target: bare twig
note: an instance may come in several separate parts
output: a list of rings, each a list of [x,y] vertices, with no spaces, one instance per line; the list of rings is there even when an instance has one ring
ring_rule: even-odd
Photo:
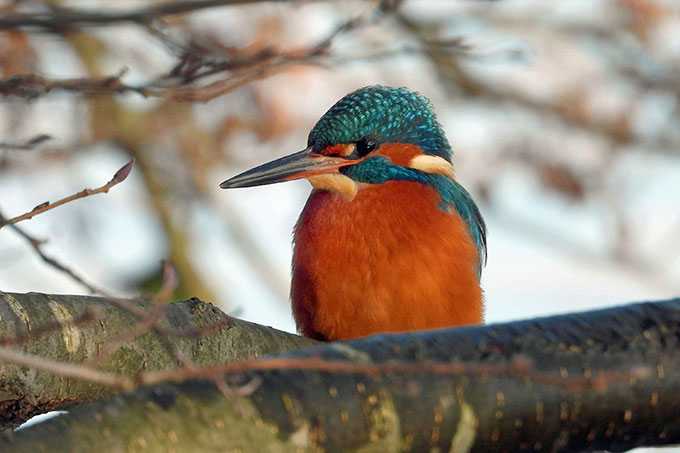
[[[77,326],[79,327],[100,319],[101,309],[98,305],[90,305],[81,315],[65,320],[60,320],[40,326],[20,335],[0,337],[0,345],[19,346],[40,338],[57,330],[62,329],[64,325]]]
[[[206,102],[254,81],[269,77],[298,64],[315,64],[319,58],[327,56],[327,51],[338,36],[355,30],[365,25],[373,23],[386,13],[394,11],[401,2],[383,0],[377,2],[361,14],[342,23],[324,38],[307,48],[289,50],[277,52],[271,49],[264,49],[254,54],[238,58],[228,58],[221,60],[197,58],[192,54],[192,64],[186,66],[184,59],[168,74],[157,78],[144,85],[130,85],[121,81],[123,73],[103,78],[50,79],[36,74],[27,74],[19,75],[0,81],[0,94],[7,96],[16,96],[34,98],[55,90],[82,93],[90,95],[109,95],[134,92],[146,97],[156,97],[181,101]],[[203,85],[195,85],[198,81],[221,73],[229,73],[228,77]],[[151,28],[151,32],[158,34],[157,29]]]
[[[128,391],[140,386],[156,384],[169,381],[178,382],[191,378],[199,378],[210,379],[217,383],[225,374],[247,371],[296,370],[307,370],[332,373],[344,373],[374,376],[385,374],[420,374],[458,376],[467,375],[482,377],[506,377],[573,390],[602,389],[614,382],[644,379],[653,374],[647,366],[634,366],[622,371],[608,371],[581,378],[566,378],[556,374],[536,372],[532,368],[532,362],[525,358],[519,358],[507,364],[467,363],[463,362],[443,363],[413,362],[357,363],[311,357],[307,358],[298,358],[274,357],[266,359],[253,359],[210,368],[184,368],[172,371],[164,371],[143,373],[134,377],[130,377],[99,371],[85,366],[60,362],[21,352],[0,345],[0,359],[9,362],[74,378],[102,384]],[[229,388],[224,395],[230,397],[235,394]]]
[[[98,294],[115,299],[104,290],[87,281],[86,279],[53,257],[49,256],[43,251],[42,246],[45,241],[37,239],[15,225],[17,223],[77,199],[100,193],[106,193],[114,186],[125,180],[129,174],[134,163],[134,158],[118,170],[107,184],[96,189],[87,189],[53,203],[46,202],[39,205],[29,212],[7,220],[0,212],[0,228],[9,225],[23,238],[27,241],[42,260],[52,267],[64,273],[93,293]]]
[[[43,143],[52,139],[51,135],[43,134],[39,134],[26,141],[22,143],[12,143],[0,142],[0,150],[32,150],[37,146]]]
[[[129,174],[134,163],[134,158],[118,170],[110,181],[104,185],[96,189],[85,189],[73,195],[64,198],[53,203],[47,202],[41,203],[30,211],[26,213],[0,222],[0,229],[5,226],[13,224],[25,220],[30,219],[36,215],[40,214],[72,201],[89,196],[101,193],[106,193],[114,186],[125,180]]]
[[[310,357],[302,358],[273,357],[271,358],[245,360],[231,364],[196,370],[183,370],[151,372],[138,376],[137,380],[143,386],[168,381],[180,381],[191,377],[212,378],[227,373],[246,371],[285,370],[310,370],[323,372],[357,374],[371,376],[383,374],[417,374],[458,376],[465,375],[484,377],[494,376],[498,377],[505,376],[517,379],[575,390],[594,389],[601,389],[613,382],[647,378],[653,373],[647,366],[634,366],[624,371],[609,371],[582,378],[566,378],[555,374],[537,372],[532,369],[533,363],[527,358],[518,358],[507,364],[492,364],[459,362],[447,363],[409,362],[358,363]]]
[[[42,246],[46,241],[35,238],[16,225],[10,224],[12,229],[15,231],[28,242],[41,259],[50,266],[64,273],[78,283],[85,287],[93,294],[99,294],[107,297],[111,297],[106,291],[90,283],[74,271],[54,258],[44,253]],[[4,225],[4,217],[0,212],[0,227]]]
[[[74,364],[56,361],[35,355],[24,353],[18,351],[4,346],[0,346],[0,360],[54,373],[66,377],[75,378],[106,385],[126,391],[130,391],[136,387],[134,381],[130,378],[85,367],[79,364]]]
[[[82,93],[90,95],[101,94],[119,94],[129,92],[135,92],[145,96],[153,95],[152,90],[142,87],[128,85],[120,81],[125,72],[120,70],[118,74],[102,78],[76,78],[50,79],[37,74],[24,74],[16,75],[0,81],[0,95],[7,96],[16,96],[30,98],[35,98],[53,91],[62,91]]]
[[[61,8],[54,8],[50,13],[31,13],[6,15],[0,18],[0,30],[23,28],[33,28],[44,29],[49,31],[66,27],[103,26],[129,22],[143,24],[165,16],[192,12],[215,7],[253,3],[259,3],[263,0],[185,0],[183,1],[165,2],[148,6],[123,11]]]
[[[162,275],[161,286],[152,299],[155,302],[165,302],[169,299],[179,283],[179,278],[177,269],[171,261],[167,260],[162,260]]]
[[[99,350],[97,356],[91,360],[86,361],[84,365],[90,367],[95,367],[122,346],[126,342],[149,332],[152,328],[165,314],[165,304],[157,301],[152,308],[144,318],[135,326],[127,330],[123,330],[117,335],[109,340],[103,348]]]
[[[520,90],[514,90],[498,84],[486,83],[467,71],[459,64],[456,53],[436,44],[440,41],[436,38],[437,26],[421,23],[397,12],[395,16],[406,33],[412,35],[419,43],[441,77],[447,81],[446,85],[457,88],[465,97],[477,99],[494,105],[503,104],[513,104],[539,115],[558,118],[564,124],[603,138],[616,146],[624,144],[645,145],[661,151],[677,154],[678,142],[671,137],[661,135],[649,138],[638,135],[628,123],[628,113],[610,117],[600,118],[581,109],[575,109],[574,105],[581,105],[586,99],[586,92],[581,88],[562,94],[560,99],[547,101],[531,96]],[[620,55],[620,49],[616,49],[616,55]],[[677,83],[673,91],[678,92]]]

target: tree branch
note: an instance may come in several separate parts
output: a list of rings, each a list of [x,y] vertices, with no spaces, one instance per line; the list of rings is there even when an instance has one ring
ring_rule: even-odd
[[[184,357],[189,358],[196,367],[210,367],[267,353],[316,344],[312,340],[232,318],[210,304],[194,299],[162,305],[164,314],[158,321],[155,331],[148,325],[134,336],[127,333],[149,320],[144,317],[156,307],[150,302],[122,301],[86,296],[47,295],[35,293],[16,294],[0,293],[0,351],[0,427],[17,425],[34,414],[105,396],[123,388],[129,389],[139,384],[138,375],[154,371],[180,369],[179,360],[163,345],[166,340]],[[114,342],[115,349],[107,350]]]
[[[122,445],[145,451],[206,451],[240,449],[246,451],[296,450],[309,451],[430,451],[498,452],[503,451],[623,451],[634,447],[679,443],[680,371],[677,354],[680,343],[680,298],[665,302],[641,304],[504,324],[370,337],[204,369],[147,372],[135,378],[139,384],[168,381],[72,409],[71,413],[4,437],[0,447],[17,451],[87,451],[96,440],[99,450],[110,451]]]

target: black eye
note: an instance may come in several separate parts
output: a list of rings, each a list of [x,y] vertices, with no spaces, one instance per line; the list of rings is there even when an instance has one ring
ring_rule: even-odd
[[[362,157],[373,151],[377,148],[377,143],[373,138],[364,137],[355,143],[356,149],[357,154]]]

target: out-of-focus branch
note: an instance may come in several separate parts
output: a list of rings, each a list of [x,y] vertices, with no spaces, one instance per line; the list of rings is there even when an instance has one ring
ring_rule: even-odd
[[[115,144],[136,160],[140,176],[150,200],[152,208],[158,216],[166,235],[169,251],[169,258],[179,273],[179,286],[174,297],[197,297],[207,300],[215,300],[215,296],[200,274],[195,269],[190,256],[190,243],[184,222],[174,216],[172,197],[173,181],[163,180],[164,173],[157,164],[152,149],[158,148],[158,135],[149,132],[156,127],[156,120],[166,112],[166,108],[171,110],[170,102],[164,102],[151,112],[136,111],[108,97],[99,97],[91,100],[90,128],[96,141],[105,140]],[[101,77],[100,65],[106,49],[98,39],[90,35],[69,32],[66,37],[79,56],[92,77]],[[185,104],[177,108],[185,108]]]
[[[34,237],[16,225],[10,223],[10,227],[24,239],[25,239],[41,259],[44,262],[53,268],[65,274],[73,280],[81,285],[94,294],[109,296],[105,290],[87,281],[87,279],[57,259],[45,253],[42,247],[45,241]],[[1,212],[0,214],[0,227],[5,219]]]
[[[355,17],[344,22],[322,39],[306,48],[281,51],[266,49],[245,57],[216,60],[212,59],[203,59],[193,54],[186,54],[170,73],[143,85],[129,85],[122,81],[123,72],[114,76],[66,79],[51,79],[35,74],[17,75],[0,81],[0,94],[7,96],[16,96],[34,98],[52,91],[59,90],[94,95],[110,95],[133,92],[149,97],[157,97],[179,101],[206,102],[243,86],[254,81],[266,78],[299,64],[312,64],[325,55],[327,51],[338,36],[355,30],[376,20],[384,14],[395,10],[401,1],[382,0]],[[199,85],[195,84],[210,76],[223,73],[227,74],[226,78]],[[192,60],[190,65],[186,59]]]
[[[198,58],[198,67],[193,64],[186,68],[180,67],[156,82],[165,92],[152,93],[149,85],[140,92],[136,86],[132,89],[146,95],[156,95],[181,100],[208,100],[251,81],[259,79],[274,71],[282,70],[293,64],[323,55],[336,37],[373,21],[396,6],[399,2],[387,2],[383,1],[369,7],[362,13],[338,26],[323,39],[309,48],[282,52],[263,51],[237,58],[225,59],[203,58],[192,54],[193,59]],[[181,288],[187,290],[184,295],[195,295],[212,300],[211,291],[202,281],[189,261],[188,241],[181,225],[176,225],[171,208],[168,204],[168,193],[172,190],[148,154],[148,128],[163,111],[177,109],[170,102],[161,104],[155,114],[146,114],[135,112],[105,98],[97,98],[97,107],[93,108],[93,130],[99,139],[113,139],[131,155],[136,156],[153,205],[165,227],[170,245],[170,257],[177,267],[181,277]],[[112,89],[122,91],[130,88],[121,82],[119,78],[99,77],[98,56],[91,53],[92,45],[83,45],[77,41],[93,38],[70,34],[67,37],[81,55],[95,82],[87,86],[89,92],[105,93]],[[173,85],[178,84],[194,83],[222,71],[229,71],[229,77],[201,87]],[[261,253],[254,252],[252,248],[246,248],[246,253],[253,260],[261,264],[253,266],[266,275],[277,275],[267,266],[261,266],[264,261]],[[285,293],[286,284],[280,279],[270,277],[265,279],[278,295]],[[237,234],[241,242],[248,243],[247,234],[243,228],[237,228],[237,221],[230,219],[231,230]],[[181,114],[185,121],[190,121],[191,114]],[[65,85],[71,90],[79,80]],[[99,134],[108,134],[115,130],[113,137]]]
[[[157,168],[152,157],[149,152],[144,150],[143,138],[129,131],[125,131],[117,138],[126,152],[135,157],[138,163],[141,177],[151,202],[151,208],[158,217],[166,235],[169,251],[169,258],[179,275],[179,284],[178,288],[184,297],[194,296],[207,300],[214,300],[215,296],[210,286],[206,284],[203,278],[196,270],[191,260],[190,243],[184,223],[178,221],[174,218],[171,200],[171,189],[167,186],[168,182],[163,180],[162,171]],[[106,108],[110,109],[117,121],[134,113],[117,104],[107,103]],[[147,120],[151,117],[139,117],[141,121]]]
[[[430,60],[440,77],[444,81],[443,85],[457,89],[463,96],[484,101],[494,105],[512,104],[536,113],[541,117],[550,116],[557,118],[564,124],[587,132],[617,145],[637,143],[653,147],[660,151],[668,150],[673,154],[677,154],[678,142],[670,137],[638,138],[631,124],[628,113],[613,117],[599,118],[589,114],[584,107],[587,94],[581,90],[565,93],[558,99],[554,101],[539,100],[519,91],[494,84],[485,83],[467,72],[456,55],[438,44],[440,30],[431,24],[423,24],[403,14],[398,13],[394,15],[406,31],[414,36],[421,44],[423,50]],[[676,85],[675,90],[680,89]]]
[[[162,263],[162,271],[161,284],[159,290],[154,295],[152,299],[155,302],[164,302],[169,300],[172,294],[179,285],[179,277],[177,269],[171,261],[163,260]]]
[[[16,96],[30,98],[35,98],[53,91],[76,92],[91,95],[100,94],[119,94],[129,92],[135,92],[147,96],[153,96],[155,91],[142,87],[127,85],[120,80],[125,71],[121,71],[119,74],[102,78],[85,78],[51,79],[35,74],[26,74],[16,75],[0,81],[0,94],[4,96]]]
[[[52,139],[51,135],[43,134],[39,134],[26,141],[22,143],[14,143],[0,142],[0,150],[32,150],[37,146],[43,143]]]
[[[102,186],[95,189],[85,189],[77,193],[52,203],[48,202],[41,203],[30,211],[15,217],[0,221],[0,230],[3,226],[14,224],[21,221],[29,219],[37,215],[45,212],[72,201],[101,193],[107,193],[111,188],[125,180],[129,174],[134,163],[133,159],[117,171],[109,182]]]
[[[43,29],[49,31],[71,27],[98,26],[112,25],[129,22],[141,24],[145,24],[157,19],[171,15],[188,13],[210,8],[251,3],[262,3],[264,0],[191,0],[187,1],[170,1],[133,9],[118,11],[94,10],[63,8],[53,7],[51,11],[47,13],[10,14],[0,18],[0,30],[30,28]]]

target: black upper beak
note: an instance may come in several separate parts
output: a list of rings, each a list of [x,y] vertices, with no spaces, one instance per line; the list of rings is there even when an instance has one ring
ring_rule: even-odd
[[[275,160],[246,171],[221,183],[220,187],[224,189],[259,186],[303,178],[319,174],[336,172],[338,168],[348,164],[347,160],[337,157],[331,157],[313,152],[313,148],[309,147],[301,151]]]

